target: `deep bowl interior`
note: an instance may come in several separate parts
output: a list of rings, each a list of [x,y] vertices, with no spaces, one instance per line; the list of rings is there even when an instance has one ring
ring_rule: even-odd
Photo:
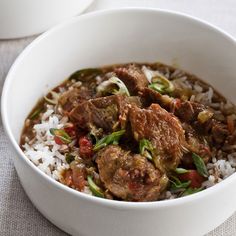
[[[235,64],[236,58],[236,48],[235,41],[229,36],[208,25],[189,17],[170,12],[136,9],[137,10],[126,9],[85,15],[59,26],[43,35],[30,45],[16,61],[7,78],[3,93],[2,108],[4,125],[13,142],[18,143],[25,118],[39,99],[49,90],[60,83],[72,73],[78,69],[130,62],[162,62],[168,64],[176,64],[181,68],[198,76],[211,84],[231,101],[236,102],[235,90],[236,86],[236,68]],[[222,215],[230,215],[229,210]]]

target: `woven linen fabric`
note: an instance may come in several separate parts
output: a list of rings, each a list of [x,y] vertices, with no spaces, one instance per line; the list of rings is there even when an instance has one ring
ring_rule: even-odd
[[[0,236],[30,236],[34,235],[51,236],[62,236],[67,234],[63,232],[52,224],[40,214],[27,197],[18,179],[13,165],[12,158],[15,154],[11,151],[9,142],[3,130],[2,123],[0,120],[0,171],[1,175],[0,182]],[[155,7],[183,12],[200,18],[216,25],[236,37],[236,0],[226,0],[222,1],[218,0],[98,0],[86,11],[91,11],[121,7]],[[10,67],[19,53],[34,39],[34,36],[22,39],[14,40],[0,40],[0,92],[1,92],[5,77]],[[236,236],[236,213],[228,219],[228,220],[205,236]]]

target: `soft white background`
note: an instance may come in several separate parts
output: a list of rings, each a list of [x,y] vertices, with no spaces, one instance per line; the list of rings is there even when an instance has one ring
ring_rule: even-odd
[[[36,235],[49,236],[66,235],[49,222],[36,210],[27,197],[24,192],[16,175],[11,159],[12,153],[9,148],[9,144],[3,131],[1,120],[0,122],[0,235],[3,236],[27,236]],[[229,33],[236,37],[236,0],[95,0],[95,3],[86,12],[121,7],[155,7],[183,12],[200,18],[218,26]],[[31,37],[23,39],[17,40],[0,41],[0,92],[8,70],[18,54],[22,51],[24,47],[32,41],[35,37]],[[235,214],[223,224],[207,235],[209,236],[236,236],[236,214]],[[220,212],[216,212],[216,214],[220,214]]]

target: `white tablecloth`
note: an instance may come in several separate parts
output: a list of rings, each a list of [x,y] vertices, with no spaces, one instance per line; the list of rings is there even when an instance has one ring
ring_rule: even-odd
[[[23,236],[40,235],[45,236],[68,235],[61,231],[44,218],[34,207],[24,192],[17,177],[11,158],[13,154],[9,148],[9,144],[3,130],[1,121],[0,124],[0,235],[5,236],[11,235]],[[104,9],[122,7],[155,7],[179,11],[198,17],[214,24],[220,27],[229,33],[236,37],[236,0],[97,0],[86,12]],[[0,92],[1,92],[5,77],[11,65],[18,54],[22,51],[24,47],[32,41],[34,37],[17,40],[0,41]],[[236,236],[236,213],[227,220],[227,221],[207,235],[209,236]],[[220,214],[220,212],[216,212],[216,214]]]

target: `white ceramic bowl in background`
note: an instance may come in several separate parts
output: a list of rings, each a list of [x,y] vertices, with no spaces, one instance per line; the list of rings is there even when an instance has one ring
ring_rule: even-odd
[[[15,38],[37,34],[42,32],[70,17],[83,12],[94,0],[0,0],[0,39],[4,39]]]
[[[153,62],[158,61],[170,64],[176,60],[182,68],[199,76],[210,83],[235,103],[236,101],[235,91],[236,87],[236,44],[233,38],[213,26],[188,16],[172,12],[150,9],[124,9],[92,13],[78,17],[55,28],[44,34],[37,39],[21,54],[12,67],[7,77],[2,94],[2,116],[4,126],[16,153],[14,163],[21,182],[30,199],[43,215],[60,228],[73,235],[88,236],[96,235],[123,236],[135,235],[140,236],[146,235],[151,236],[199,236],[206,233],[221,223],[236,210],[236,173],[214,187],[193,195],[179,199],[156,202],[138,203],[121,202],[97,198],[80,193],[61,184],[48,177],[33,165],[24,155],[18,145],[21,131],[26,117],[40,97],[75,71],[82,68],[101,66],[116,63],[135,62]]]

